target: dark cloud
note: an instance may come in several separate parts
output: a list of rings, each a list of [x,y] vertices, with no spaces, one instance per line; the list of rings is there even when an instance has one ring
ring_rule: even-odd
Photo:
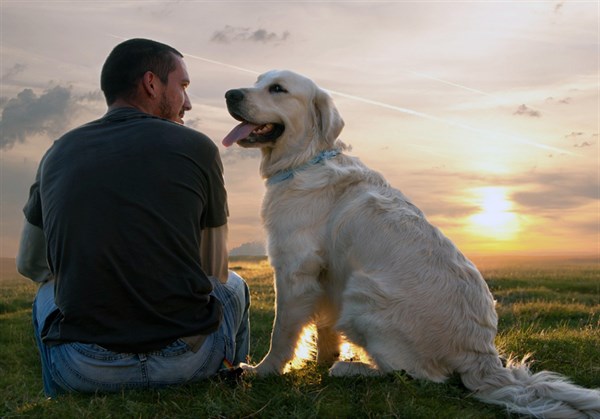
[[[538,216],[560,218],[565,211],[573,210],[595,202],[600,203],[600,182],[595,173],[575,172],[551,173],[533,171],[510,176],[488,175],[477,173],[465,173],[441,170],[435,171],[404,173],[402,184],[392,184],[404,193],[429,216],[439,216],[457,219],[478,212],[478,206],[458,201],[452,197],[461,194],[461,190],[493,186],[511,188],[519,187],[509,198],[516,204],[515,212],[523,213],[535,212]],[[436,181],[442,178],[453,179],[451,184],[438,185]]]
[[[47,90],[38,97],[32,89],[24,89],[13,98],[3,101],[2,118],[0,122],[0,149],[9,149],[16,143],[24,143],[28,137],[39,134],[44,134],[55,136],[62,134],[68,127],[75,113],[78,104],[84,101],[97,101],[103,99],[100,90],[79,95],[73,95],[70,87],[56,86]]]
[[[18,63],[13,66],[13,67],[9,68],[6,72],[4,72],[0,78],[0,82],[5,82],[11,79],[22,72],[26,69],[26,65]]]
[[[516,192],[512,196],[513,201],[522,206],[542,212],[553,210],[565,210],[574,209],[590,203],[596,201],[600,200],[599,192],[600,188],[600,184],[596,174],[590,173],[574,173],[536,174],[524,175],[512,180],[517,184],[529,184],[534,187],[527,191]]]
[[[521,104],[513,114],[516,115],[523,115],[537,118],[541,117],[541,113],[539,111],[532,109],[528,107],[524,104]]]
[[[0,124],[0,149],[10,148],[17,142],[24,142],[28,136],[41,133],[56,134],[65,128],[65,121],[68,117],[68,110],[71,99],[71,92],[69,88],[57,86],[38,96],[30,89],[25,89],[16,95],[18,96],[7,101],[3,109]]]
[[[578,148],[582,148],[589,147],[595,144],[585,141],[584,142],[577,144],[576,144],[572,147]]]
[[[234,42],[259,42],[263,43],[283,41],[287,40],[291,34],[287,31],[286,31],[281,34],[270,32],[265,29],[260,29],[254,30],[250,28],[234,27],[228,25],[223,29],[215,32],[211,40],[212,42],[228,44]]]

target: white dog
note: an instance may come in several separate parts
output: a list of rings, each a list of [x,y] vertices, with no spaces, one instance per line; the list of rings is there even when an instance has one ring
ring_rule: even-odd
[[[291,359],[301,330],[311,321],[317,325],[317,362],[333,364],[329,372],[336,376],[363,374],[376,375],[402,369],[417,378],[441,382],[453,372],[459,373],[464,384],[483,401],[504,405],[514,412],[549,418],[600,417],[600,392],[575,386],[556,374],[548,372],[531,374],[525,365],[514,363],[504,366],[494,345],[497,323],[493,297],[478,270],[439,230],[431,225],[420,210],[398,190],[391,187],[381,175],[344,153],[346,146],[337,139],[344,125],[330,97],[309,79],[288,71],[272,71],[260,76],[254,87],[231,90],[226,93],[227,108],[233,117],[242,122],[222,142],[226,146],[260,147],[262,152],[260,173],[268,182],[261,215],[268,233],[268,253],[276,275],[276,313],[269,352],[258,365],[244,367],[258,374],[280,374]],[[366,351],[374,364],[337,361],[341,334]]]

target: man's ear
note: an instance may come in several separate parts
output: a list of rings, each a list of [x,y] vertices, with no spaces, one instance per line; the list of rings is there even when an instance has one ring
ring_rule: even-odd
[[[329,94],[321,89],[318,89],[314,101],[314,105],[317,124],[321,138],[325,140],[329,144],[333,144],[341,132],[344,126],[344,122],[342,119]]]
[[[158,79],[156,75],[152,71],[147,71],[142,77],[142,83],[145,93],[149,96],[153,98],[157,96],[156,86]]]

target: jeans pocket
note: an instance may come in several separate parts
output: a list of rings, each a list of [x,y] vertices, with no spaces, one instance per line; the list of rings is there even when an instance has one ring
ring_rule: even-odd
[[[52,375],[54,380],[66,391],[90,392],[115,392],[125,387],[130,388],[146,386],[146,381],[140,366],[140,360],[136,354],[116,353],[94,344],[76,343],[69,343],[51,347]]]

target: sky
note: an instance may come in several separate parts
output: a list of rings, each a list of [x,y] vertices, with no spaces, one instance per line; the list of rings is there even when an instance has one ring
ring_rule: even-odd
[[[224,94],[228,89],[253,85],[258,74],[274,69],[288,69],[306,75],[331,94],[346,124],[340,138],[352,147],[350,153],[385,176],[393,186],[409,197],[466,255],[529,254],[600,255],[600,164],[599,144],[600,96],[599,3],[595,1],[190,1],[103,0],[57,1],[0,0],[0,257],[15,257],[23,221],[22,209],[41,157],[54,140],[66,131],[103,115],[107,109],[99,85],[100,68],[113,47],[127,38],[142,37],[164,42],[183,52],[192,83],[188,90],[194,108],[186,114],[186,125],[205,133],[220,147],[229,199],[229,247],[266,240],[259,214],[265,186],[258,172],[260,151],[221,146],[221,140],[236,123],[225,110]]]

